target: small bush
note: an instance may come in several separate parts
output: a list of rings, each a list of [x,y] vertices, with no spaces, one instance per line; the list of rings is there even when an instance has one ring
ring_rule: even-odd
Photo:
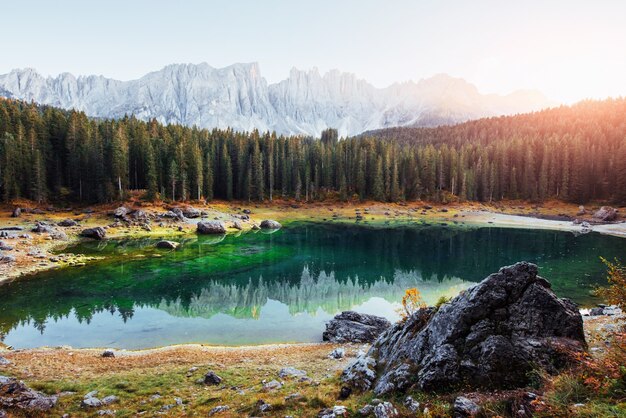
[[[402,308],[399,312],[403,319],[405,319],[409,317],[418,310],[422,308],[426,308],[427,306],[423,300],[419,291],[417,288],[411,288],[406,290],[402,300]]]
[[[599,296],[604,298],[609,303],[617,305],[622,309],[626,309],[626,269],[616,258],[613,263],[601,257],[601,259],[607,267],[609,287],[598,289],[596,292]]]

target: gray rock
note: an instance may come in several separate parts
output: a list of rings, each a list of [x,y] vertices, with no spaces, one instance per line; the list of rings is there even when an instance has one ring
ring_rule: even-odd
[[[0,263],[8,264],[16,261],[16,259],[14,256],[10,255],[4,255],[0,254]]]
[[[77,226],[78,224],[75,220],[71,219],[66,219],[61,221],[56,225],[63,227],[70,227]]]
[[[209,411],[208,416],[211,416],[219,413],[224,412],[230,409],[230,407],[226,405],[220,405],[213,408]]]
[[[480,411],[480,407],[476,403],[469,399],[462,396],[460,396],[455,399],[453,407],[453,416],[456,418],[475,417]]]
[[[6,418],[8,417],[7,413],[3,410],[0,410],[0,418]]]
[[[123,206],[121,206],[114,210],[113,215],[116,218],[123,218],[127,216],[130,212],[131,211],[127,208]]]
[[[0,357],[0,366],[4,366],[9,365],[12,363],[9,360],[1,356]]]
[[[226,229],[223,222],[219,221],[211,220],[213,221],[202,221],[197,223],[197,232],[200,234],[226,234]]]
[[[162,240],[158,242],[157,241],[156,246],[157,248],[166,249],[176,249],[179,245],[179,243],[172,241],[164,240]]]
[[[117,396],[113,395],[109,395],[104,398],[101,399],[102,404],[104,405],[108,405],[119,401],[119,399]]]
[[[25,411],[28,416],[28,411],[47,411],[55,406],[57,400],[57,396],[49,396],[33,390],[26,386],[23,382],[16,379],[4,376],[0,376],[0,407],[15,409],[19,409]]]
[[[618,210],[614,208],[607,206],[602,206],[600,209],[593,214],[593,217],[601,221],[608,222],[616,220],[618,216]]]
[[[268,412],[272,410],[272,405],[262,400],[258,400],[256,404],[256,408],[258,412],[263,413],[264,413]]]
[[[263,220],[260,225],[260,228],[263,229],[279,229],[283,226],[278,222],[273,220]]]
[[[81,231],[80,235],[84,237],[90,238],[98,240],[103,240],[106,236],[106,231],[104,228],[100,227],[96,227],[92,228],[88,228]]]
[[[411,396],[407,396],[404,401],[404,405],[408,410],[412,412],[416,412],[419,411],[420,407],[420,403],[414,400]]]
[[[21,208],[17,207],[12,211],[11,217],[15,218],[20,217],[22,212]]]
[[[89,396],[91,397],[85,397],[81,402],[81,407],[84,408],[98,408],[102,406],[104,406],[103,405],[102,401],[94,396]]]
[[[209,371],[204,377],[203,382],[204,384],[209,385],[219,385],[222,381],[223,379],[215,373],[213,371]]]
[[[240,222],[238,221],[233,221],[232,226],[232,228],[239,230],[242,230],[243,228]]]
[[[360,415],[363,416],[367,416],[371,415],[374,411],[374,406],[372,405],[365,405],[365,406],[361,408],[356,412]]]
[[[388,418],[395,417],[399,416],[397,409],[393,405],[392,403],[388,402],[382,402],[374,407],[374,416],[377,418]]]
[[[272,380],[264,384],[263,385],[263,390],[267,391],[272,390],[279,389],[283,387],[283,384],[279,382],[276,380]]]
[[[600,307],[594,307],[589,311],[589,315],[592,316],[599,316],[604,315],[604,308]]]
[[[327,341],[337,343],[345,343],[349,342],[362,343],[372,342],[391,326],[390,322],[384,318],[372,315],[362,314],[351,311],[345,311],[337,315],[330,322],[326,324],[326,329],[323,334],[323,341]]]
[[[195,208],[191,207],[186,207],[182,212],[183,216],[189,218],[199,218],[201,215],[201,211]]]
[[[297,369],[293,367],[285,367],[287,368],[283,368],[279,371],[278,376],[283,379],[289,377],[294,377],[296,378],[303,377],[307,376],[307,372],[302,370]]]
[[[42,222],[38,222],[35,226],[31,231],[31,232],[38,233],[52,233],[54,232],[54,228]]]
[[[115,414],[115,412],[109,409],[105,409],[107,410],[98,410],[97,413],[98,416],[114,416]]]
[[[114,358],[115,356],[115,354],[113,350],[109,349],[102,351],[101,357],[108,358]]]
[[[2,241],[0,241],[0,251],[10,251],[14,250],[14,247],[9,245]]]
[[[336,348],[329,354],[329,356],[330,358],[335,359],[342,359],[345,355],[345,349],[340,347]]]
[[[394,325],[375,342],[365,356],[359,358],[344,370],[342,377],[344,383],[360,390],[373,388],[378,395],[415,387],[421,390],[443,390],[463,384],[478,388],[512,388],[525,386],[529,381],[530,370],[538,367],[552,374],[572,360],[565,352],[581,351],[586,347],[582,318],[576,305],[569,300],[556,298],[547,281],[537,275],[537,266],[522,262],[502,269],[440,307],[437,311],[433,308],[420,309],[405,321]]]

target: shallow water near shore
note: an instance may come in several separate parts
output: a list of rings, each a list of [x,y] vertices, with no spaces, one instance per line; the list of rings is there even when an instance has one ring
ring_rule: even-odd
[[[62,250],[103,258],[85,266],[44,272],[0,286],[0,336],[5,344],[20,348],[68,345],[74,347],[110,347],[134,349],[184,343],[231,345],[320,341],[325,322],[338,312],[349,309],[385,316],[391,320],[398,319],[397,309],[405,289],[417,286],[427,303],[432,304],[442,295],[453,296],[505,265],[524,260],[538,263],[541,275],[550,280],[557,295],[588,305],[597,301],[589,293],[595,286],[605,284],[605,270],[599,258],[625,257],[626,240],[594,233],[578,236],[568,232],[523,229],[420,225],[389,227],[376,227],[301,223],[271,233],[251,232],[220,237],[190,235],[184,238],[172,238],[182,244],[176,251],[154,249],[155,239],[110,240],[101,242],[82,242]]]

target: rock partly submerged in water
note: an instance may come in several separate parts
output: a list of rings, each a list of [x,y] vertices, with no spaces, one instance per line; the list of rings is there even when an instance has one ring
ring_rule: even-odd
[[[216,220],[210,221],[202,221],[197,223],[197,233],[202,234],[226,234],[226,229],[224,223]]]
[[[327,341],[335,343],[346,343],[350,342],[357,343],[365,343],[372,342],[391,326],[391,323],[385,318],[372,315],[358,313],[353,311],[344,311],[333,318],[330,322],[326,324],[326,329],[323,334],[323,341]]]
[[[539,368],[551,374],[570,363],[573,352],[580,352],[586,347],[582,318],[575,304],[567,299],[560,299],[551,291],[549,282],[537,275],[537,265],[522,262],[502,269],[439,308],[420,309],[405,321],[395,324],[376,341],[366,355],[360,357],[344,370],[342,377],[344,384],[362,390],[373,389],[378,394],[400,391],[413,387],[423,390],[441,390],[465,385],[475,388],[513,388],[528,385],[532,370]]]
[[[106,236],[106,231],[104,228],[100,227],[96,227],[92,228],[84,229],[80,234],[81,236],[98,240],[103,240]]]
[[[0,407],[10,409],[15,409],[23,411],[27,416],[34,411],[47,411],[54,407],[57,401],[57,396],[49,396],[34,390],[28,387],[22,382],[14,378],[4,376],[0,376]]]
[[[279,229],[283,226],[280,223],[274,220],[263,220],[260,225],[260,228],[263,229]]]
[[[161,240],[156,243],[156,247],[162,249],[176,249],[179,245],[179,243],[173,241],[165,240]]]

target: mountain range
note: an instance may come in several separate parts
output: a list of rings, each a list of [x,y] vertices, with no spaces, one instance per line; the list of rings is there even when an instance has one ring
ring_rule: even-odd
[[[77,77],[69,73],[62,73],[55,77],[44,77],[33,69],[17,69],[0,76],[0,96],[25,100],[70,109],[77,109],[92,117],[117,118],[132,114],[145,121],[154,118],[163,123],[175,123],[206,128],[230,128],[243,131],[257,129],[261,131],[272,130],[280,134],[299,134],[317,136],[327,127],[338,128],[340,136],[355,135],[368,130],[401,126],[433,126],[456,123],[483,117],[529,112],[556,105],[542,94],[533,90],[521,90],[507,95],[481,94],[475,86],[462,79],[441,74],[415,82],[396,83],[386,88],[378,88],[352,74],[333,70],[323,75],[315,68],[307,71],[292,69],[287,79],[270,85],[262,75],[257,63],[237,64],[217,69],[205,63],[197,64],[173,64],[134,80],[122,81],[94,75]]]

